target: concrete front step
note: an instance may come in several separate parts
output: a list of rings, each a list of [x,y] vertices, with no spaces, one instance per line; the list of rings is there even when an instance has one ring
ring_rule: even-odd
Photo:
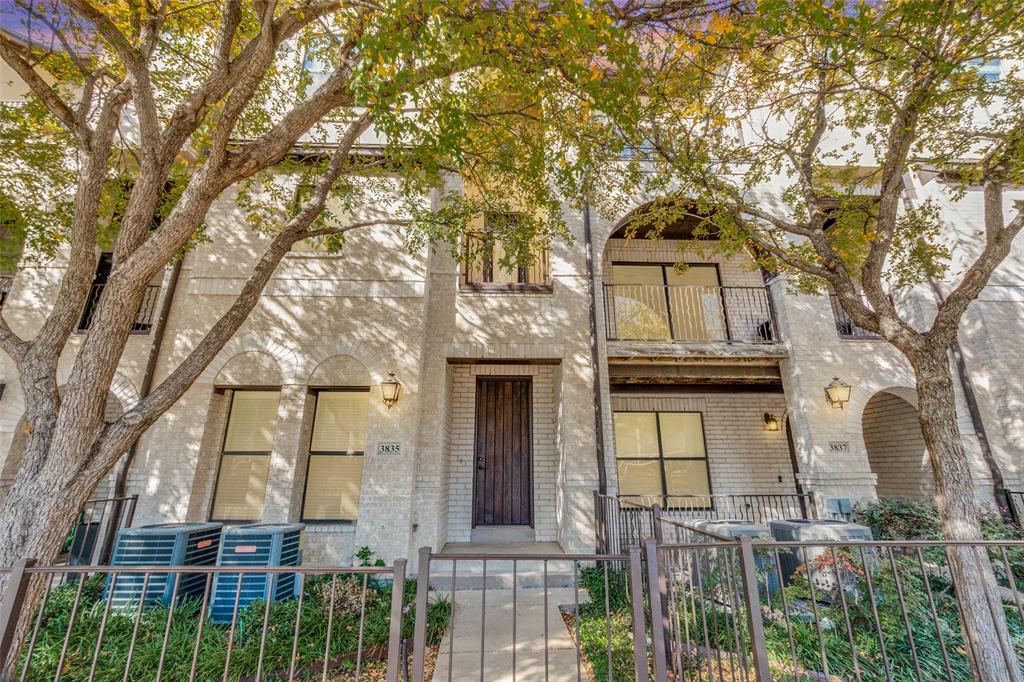
[[[431,586],[438,590],[451,591],[453,584],[457,590],[510,589],[515,585],[519,589],[543,588],[546,584],[548,588],[572,588],[574,584],[573,560],[553,558],[563,553],[557,543],[517,543],[511,544],[489,543],[448,543],[442,552],[443,558],[434,558],[431,563]],[[530,555],[544,555],[544,559],[534,558]]]
[[[510,589],[515,585],[519,589],[542,589],[546,584],[548,588],[572,588],[574,584],[574,577],[571,567],[567,570],[555,570],[550,566],[545,576],[544,568],[529,568],[519,565],[514,572],[510,562],[488,562],[486,576],[482,570],[468,570],[460,564],[453,577],[451,562],[435,561],[432,565],[430,584],[434,589],[444,592],[450,591],[454,585],[456,590]]]

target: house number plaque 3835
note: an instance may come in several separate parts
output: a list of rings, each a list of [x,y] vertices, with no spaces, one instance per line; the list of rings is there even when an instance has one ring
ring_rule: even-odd
[[[377,445],[376,455],[401,455],[401,441],[380,441]]]

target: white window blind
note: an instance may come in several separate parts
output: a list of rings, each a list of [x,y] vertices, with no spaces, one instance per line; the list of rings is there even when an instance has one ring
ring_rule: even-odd
[[[275,433],[280,395],[278,391],[234,391],[232,398],[211,515],[212,520],[239,521],[254,521],[262,518],[270,466],[270,457]]]
[[[335,452],[364,453],[369,399],[369,391],[322,391],[318,393],[314,425],[310,448],[311,452]]]
[[[369,391],[364,390],[334,391],[320,391],[317,397],[307,474],[307,478],[302,517],[304,521],[322,521],[351,522],[356,520],[358,513],[366,435],[369,398]]]
[[[355,521],[357,517],[361,484],[363,457],[356,455],[310,455],[303,517],[307,520]]]
[[[248,521],[261,519],[265,499],[270,462],[270,455],[226,455],[222,458],[213,510],[211,515],[211,519]]]
[[[276,426],[280,391],[236,391],[233,395],[224,446],[224,452],[271,452]]]

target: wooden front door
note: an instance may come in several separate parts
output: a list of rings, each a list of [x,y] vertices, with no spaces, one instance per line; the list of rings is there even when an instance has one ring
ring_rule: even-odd
[[[532,385],[530,377],[518,378],[479,378],[476,387],[474,506],[474,527],[486,525],[532,525],[532,423],[531,406]]]

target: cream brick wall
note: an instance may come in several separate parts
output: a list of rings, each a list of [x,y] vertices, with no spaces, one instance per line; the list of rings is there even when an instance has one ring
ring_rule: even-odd
[[[679,241],[607,240],[619,221],[593,215],[599,361],[595,368],[590,351],[589,297],[581,217],[567,206],[564,215],[574,241],[551,244],[552,292],[489,294],[459,291],[459,266],[444,249],[408,251],[399,229],[385,228],[352,233],[343,254],[294,253],[281,264],[249,319],[202,378],[143,436],[129,484],[141,495],[137,523],[206,518],[226,416],[225,388],[269,384],[282,387],[281,425],[274,443],[274,478],[265,502],[264,519],[298,519],[309,438],[310,387],[348,381],[342,369],[316,370],[343,355],[364,369],[372,391],[359,523],[309,527],[304,555],[310,563],[348,563],[355,548],[367,544],[386,559],[413,555],[416,547],[467,537],[465,418],[471,399],[464,390],[476,372],[495,370],[534,373],[535,436],[537,539],[555,539],[569,552],[593,548],[592,491],[598,483],[593,391],[596,371],[601,373],[599,392],[609,484],[615,486],[614,447],[601,288],[613,260],[718,262],[724,286],[761,286],[761,276],[744,257],[691,248],[681,252]],[[656,394],[653,400],[699,405],[705,416],[715,492],[791,492],[793,481],[784,432],[768,433],[759,428],[762,412],[786,413],[793,427],[799,480],[825,497],[869,497],[875,494],[876,474],[867,455],[864,413],[871,397],[885,390],[913,402],[913,375],[905,360],[884,342],[839,340],[826,299],[793,294],[780,279],[771,286],[786,358],[780,362],[784,394]],[[1014,253],[968,312],[961,337],[994,452],[1009,483],[1024,487],[1024,357],[1019,340],[1024,337],[1024,260],[1019,239]],[[266,241],[248,229],[239,208],[226,196],[206,217],[211,240],[186,256],[156,375],[157,384],[185,358],[231,301]],[[50,263],[25,266],[18,274],[3,314],[16,331],[29,337],[39,329],[49,301],[57,295],[65,254]],[[943,204],[958,267],[974,246],[980,198],[971,192],[960,204]],[[135,403],[151,338],[141,334],[130,339],[113,388],[123,407]],[[5,458],[24,407],[13,364],[0,353],[0,381],[8,385],[0,404],[0,452]],[[960,390],[957,416],[982,500],[991,482]],[[853,401],[842,411],[825,406],[822,388],[836,374],[853,384]],[[405,387],[400,405],[389,411],[379,401],[379,382],[394,370]],[[923,322],[930,313],[928,290],[910,291],[905,302]],[[82,337],[73,336],[59,364],[58,380],[65,380]],[[402,455],[377,457],[374,446],[383,439],[402,442]],[[835,441],[848,443],[849,453],[829,452]],[[935,186],[919,186],[917,200],[930,197]]]

